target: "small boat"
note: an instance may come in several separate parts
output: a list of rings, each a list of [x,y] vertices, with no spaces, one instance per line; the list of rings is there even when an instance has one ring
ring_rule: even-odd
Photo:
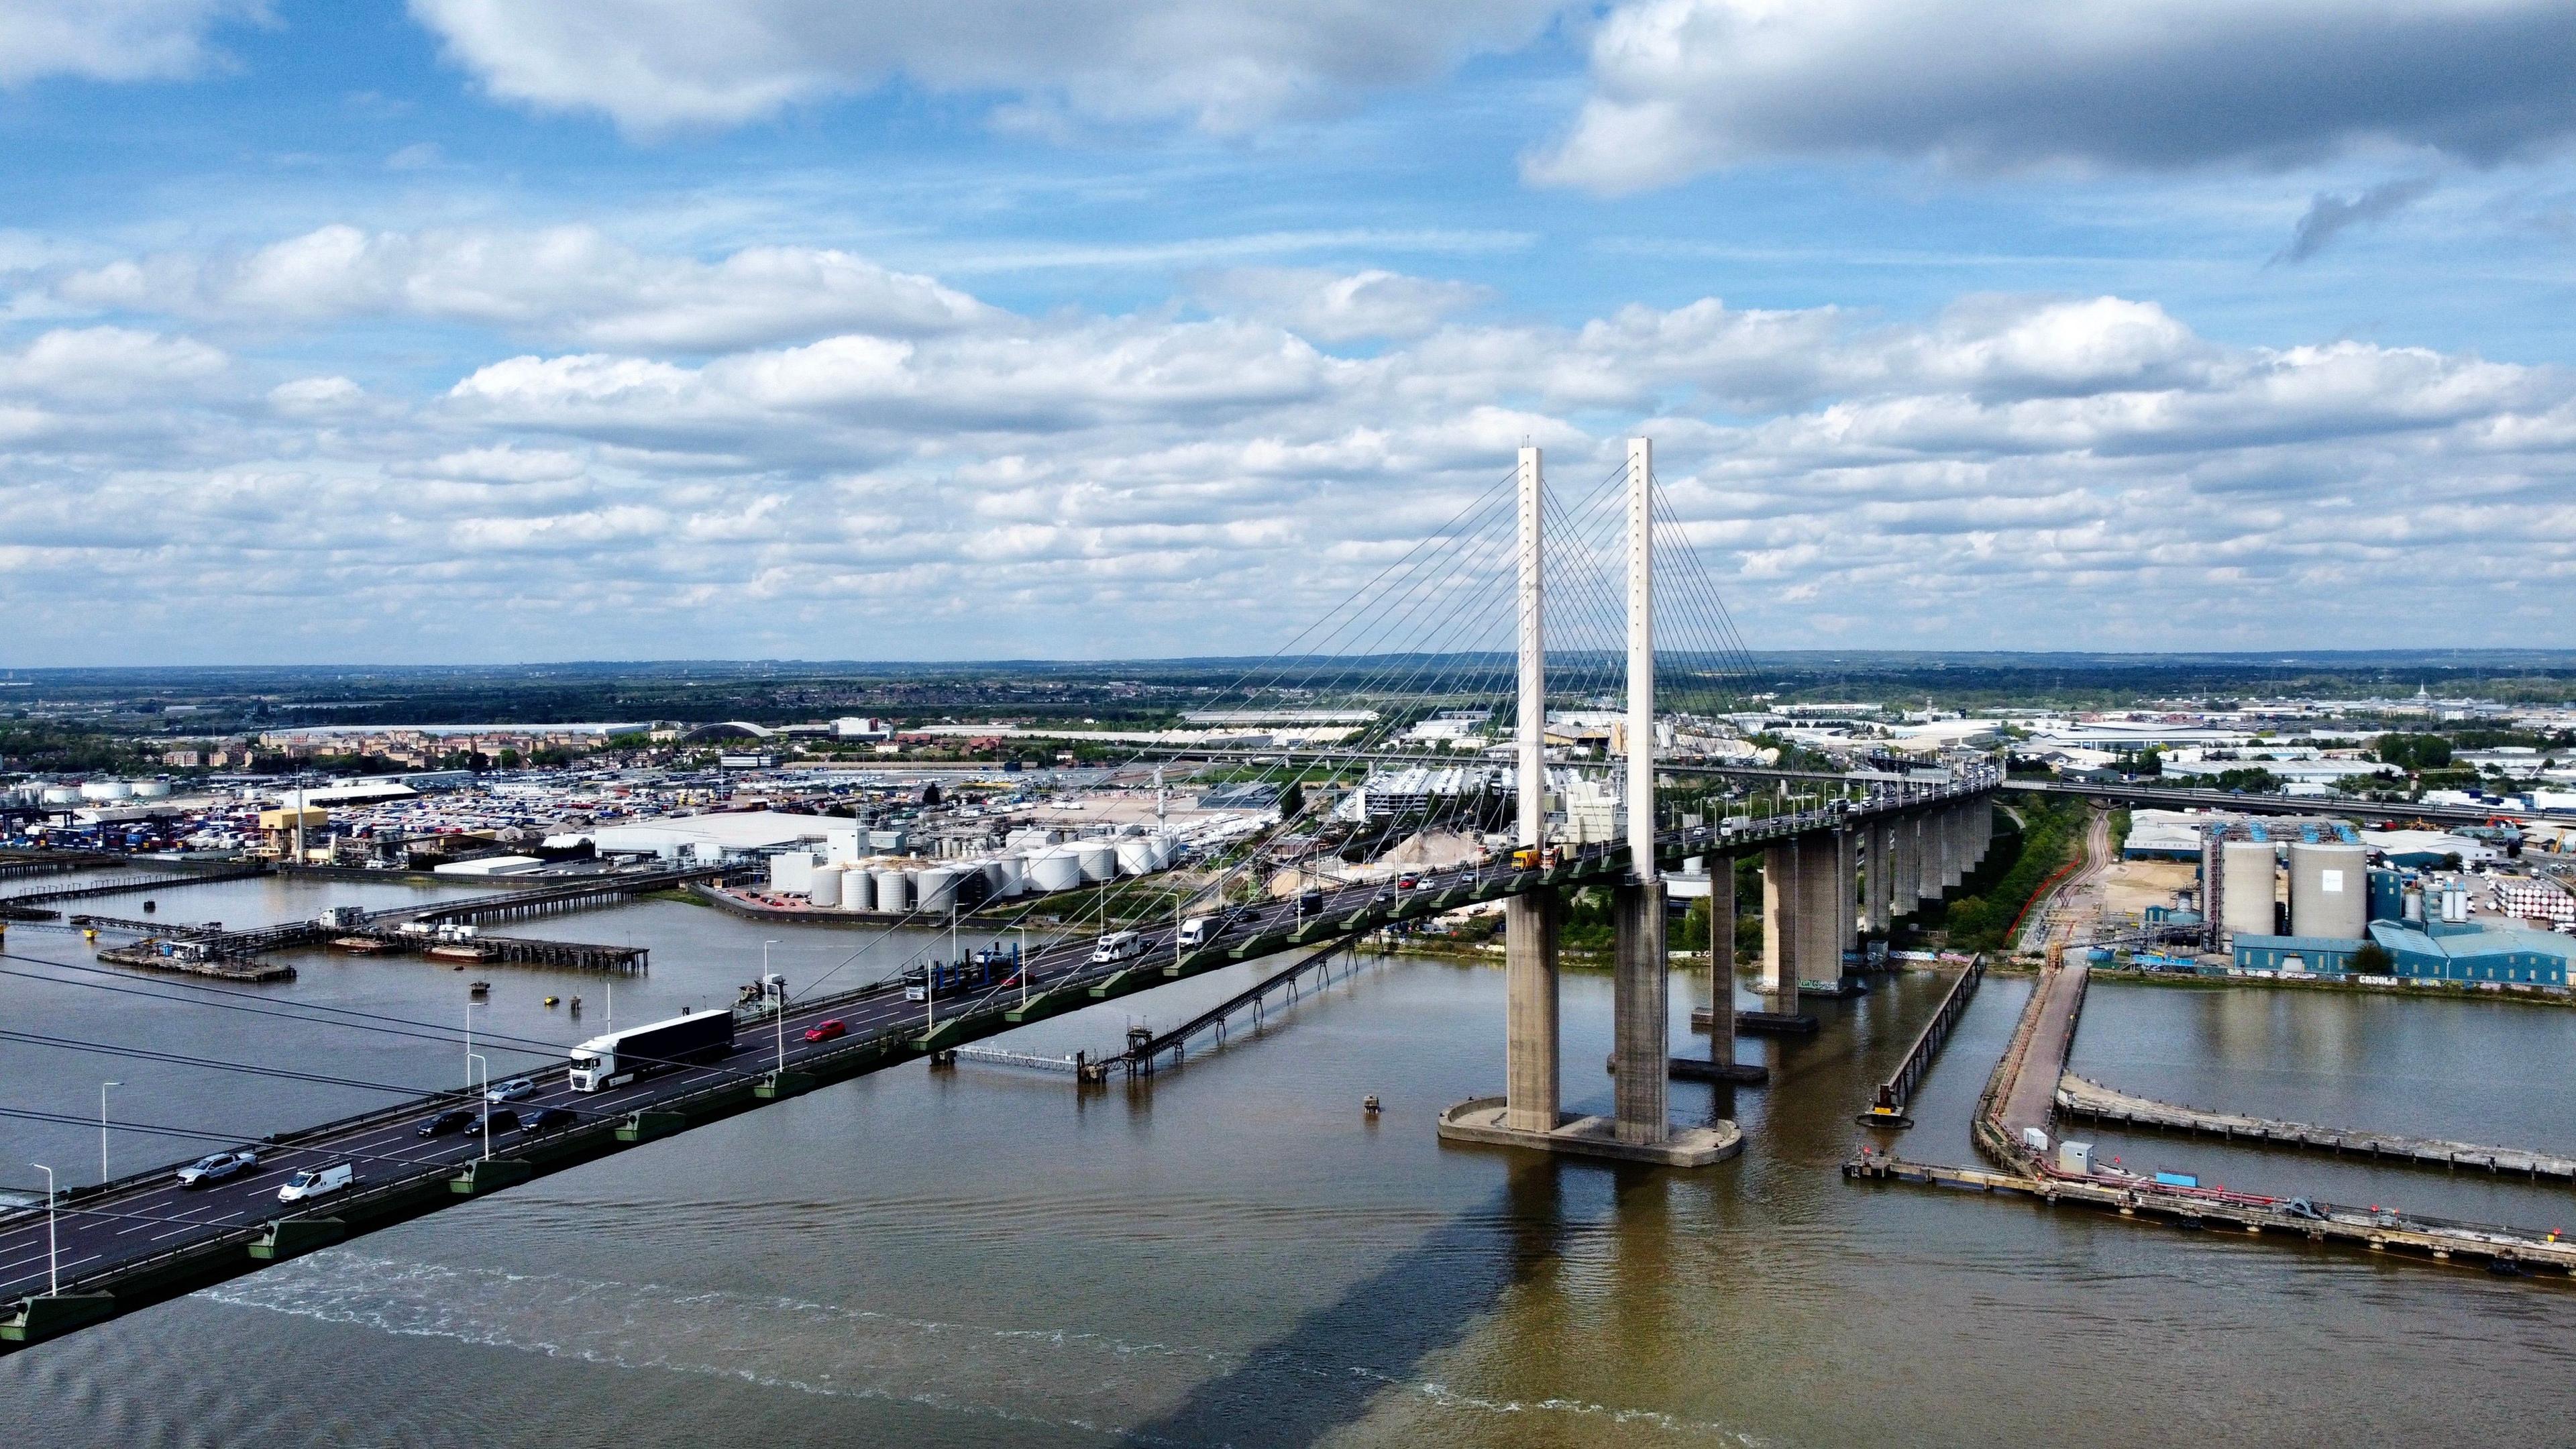
[[[338,952],[364,955],[381,953],[392,949],[389,943],[367,936],[346,936],[332,939],[328,944],[329,949]]]
[[[557,996],[549,995],[543,998],[543,1005],[548,1008],[553,1008],[559,1004],[559,999]]]
[[[475,997],[487,997],[492,985],[487,981],[477,981],[469,984],[469,994]]]
[[[428,958],[456,962],[482,962],[491,959],[494,953],[489,948],[477,945],[449,942],[429,947],[425,953]]]

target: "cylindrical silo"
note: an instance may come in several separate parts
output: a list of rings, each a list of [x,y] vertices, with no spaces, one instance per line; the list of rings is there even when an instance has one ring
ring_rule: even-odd
[[[1150,874],[1157,868],[1155,843],[1151,836],[1125,836],[1115,842],[1115,852],[1119,873],[1130,876]]]
[[[49,805],[68,805],[77,804],[83,797],[79,788],[68,786],[49,786],[42,791],[42,803]]]
[[[2268,841],[2222,841],[2220,855],[2221,926],[2230,935],[2270,935],[2276,933],[2275,886],[2276,864],[2275,847]]]
[[[1119,852],[1117,842],[1105,839],[1080,841],[1075,847],[1081,875],[1086,882],[1099,883],[1115,879],[1119,869]]]
[[[817,908],[838,908],[841,897],[841,884],[845,869],[837,865],[822,865],[811,871],[808,893],[809,904]]]
[[[901,868],[888,867],[878,869],[873,873],[876,895],[876,909],[881,913],[902,913],[911,909],[912,895],[909,873]]]
[[[1029,858],[1027,878],[1032,889],[1045,893],[1074,889],[1083,883],[1084,875],[1079,847],[1064,845],[1041,850]]]
[[[996,898],[1006,894],[1005,887],[1007,879],[1004,865],[1000,860],[988,859],[976,863],[976,867],[984,877],[986,899]]]
[[[161,799],[169,797],[172,793],[172,786],[169,782],[156,780],[136,781],[132,787],[135,798]]]
[[[847,868],[842,877],[840,910],[851,912],[866,912],[875,909],[874,875],[869,869],[854,865]]]
[[[121,780],[102,779],[84,782],[78,788],[82,798],[97,801],[120,800],[132,797],[132,786]]]
[[[2361,939],[2367,931],[2367,860],[2365,848],[2356,843],[2292,843],[2289,852],[2291,927],[2292,935],[2343,940]]]
[[[1026,892],[1025,858],[1018,855],[1007,855],[992,862],[992,870],[997,876],[996,895],[1005,898],[1016,897]]]
[[[953,867],[933,866],[921,868],[916,877],[916,908],[922,912],[943,914],[959,901],[958,886],[961,872]]]

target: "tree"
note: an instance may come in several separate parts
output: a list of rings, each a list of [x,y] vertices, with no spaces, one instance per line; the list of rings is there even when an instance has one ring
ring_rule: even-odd
[[[1302,813],[1305,804],[1304,791],[1301,782],[1292,781],[1281,792],[1278,803],[1280,819],[1284,821],[1292,820]]]
[[[2393,974],[2394,963],[2391,954],[2375,942],[2367,942],[2351,954],[2347,961],[2348,971],[2357,974],[2382,975]]]

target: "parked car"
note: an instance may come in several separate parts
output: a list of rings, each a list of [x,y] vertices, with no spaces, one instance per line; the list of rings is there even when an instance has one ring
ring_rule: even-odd
[[[494,1103],[514,1101],[534,1095],[538,1089],[536,1082],[531,1077],[518,1077],[489,1088],[486,1094],[487,1101]]]
[[[470,1109],[456,1108],[442,1113],[421,1123],[415,1135],[422,1137],[435,1137],[456,1133],[464,1130],[474,1122],[476,1116]]]
[[[316,1169],[298,1171],[278,1190],[278,1200],[282,1202],[296,1202],[331,1194],[346,1188],[356,1181],[353,1165],[345,1163]]]
[[[538,1108],[521,1120],[520,1131],[531,1134],[561,1129],[575,1124],[579,1115],[569,1108],[549,1106]]]
[[[214,1153],[178,1170],[176,1180],[183,1189],[200,1189],[248,1171],[257,1166],[258,1157],[247,1149]]]
[[[827,1019],[805,1030],[803,1034],[805,1040],[811,1044],[836,1039],[846,1034],[847,1026],[845,1021],[838,1019]]]

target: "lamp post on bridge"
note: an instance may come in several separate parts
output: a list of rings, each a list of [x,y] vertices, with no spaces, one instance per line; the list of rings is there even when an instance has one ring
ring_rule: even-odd
[[[100,1182],[105,1183],[109,1177],[109,1143],[108,1090],[123,1085],[122,1081],[102,1081],[100,1095]]]
[[[784,1018],[785,994],[783,983],[778,983],[774,990],[769,963],[769,948],[777,942],[774,938],[762,941],[762,966],[761,989],[764,997],[770,1001],[773,1013],[777,1046],[777,1073],[783,1077],[785,1069],[784,1050]]]
[[[53,1169],[41,1163],[30,1163],[47,1176],[48,1296],[59,1296],[58,1253],[56,1233],[55,1174]]]

